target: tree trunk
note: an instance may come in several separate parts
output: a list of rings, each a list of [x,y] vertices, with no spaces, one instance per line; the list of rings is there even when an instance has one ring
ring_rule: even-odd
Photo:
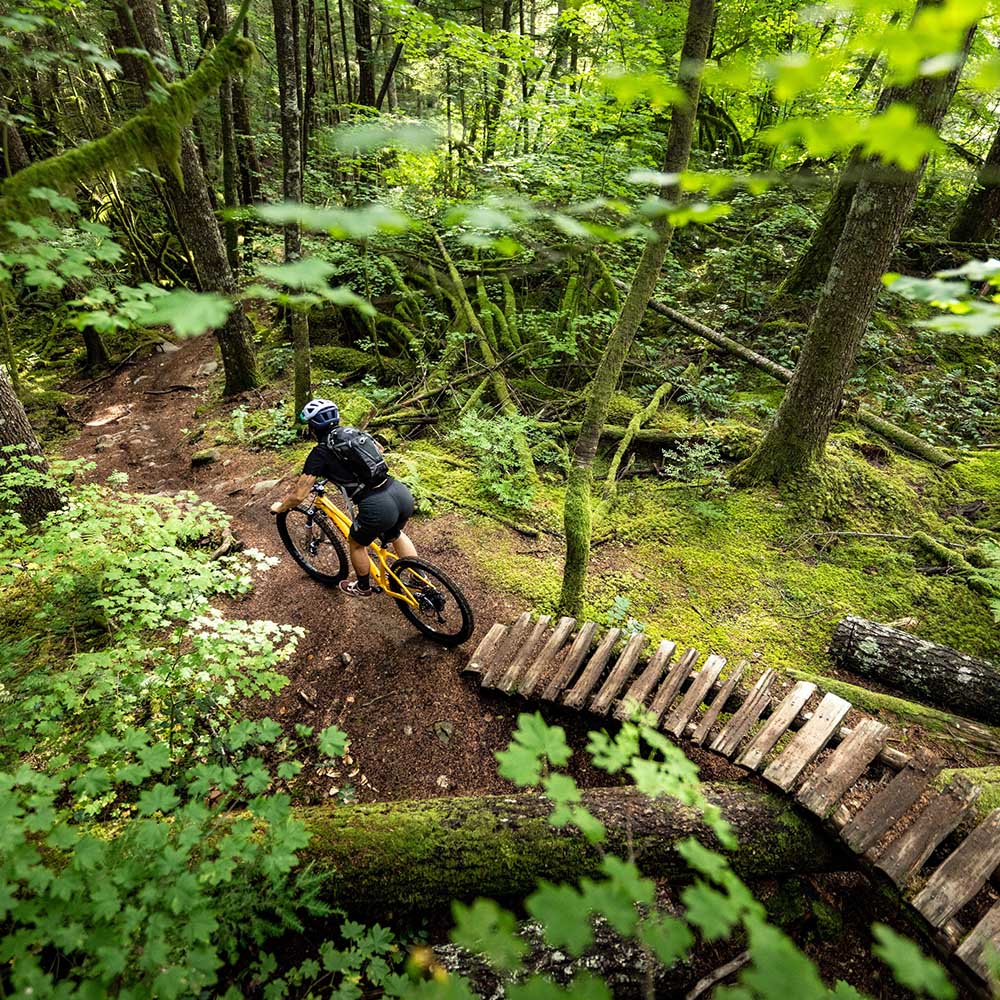
[[[13,446],[20,449],[13,457],[35,456],[37,460],[32,462],[28,468],[43,472],[48,471],[41,447],[31,427],[24,409],[4,368],[0,365],[0,473],[9,473],[13,467],[12,454],[5,449]],[[16,509],[26,525],[35,525],[47,515],[61,507],[61,500],[57,491],[48,485],[19,485]]]
[[[624,362],[656,285],[673,231],[666,216],[660,216],[655,224],[655,237],[646,246],[588,392],[580,434],[574,447],[565,498],[564,519],[567,547],[560,604],[561,613],[578,616],[582,609],[584,585],[589,559],[591,531],[591,492],[593,463],[613,392],[618,383]],[[690,0],[686,30],[677,81],[685,96],[684,102],[674,106],[663,164],[664,173],[680,173],[687,168],[696,118],[701,75],[712,29],[714,0]],[[676,196],[677,188],[665,191],[667,197]]]
[[[87,325],[82,331],[82,336],[86,350],[85,368],[89,371],[108,368],[110,364],[110,358],[103,340],[98,330]]]
[[[354,89],[350,66],[350,50],[349,48],[345,14],[345,0],[338,0],[338,8],[341,37],[343,49],[346,91],[348,103],[354,103]]]
[[[509,65],[505,57],[498,65],[496,85],[492,98],[487,105],[484,124],[485,134],[483,157],[483,162],[488,163],[493,157],[496,147],[496,133],[500,118],[505,94],[509,70]],[[513,0],[504,0],[502,8],[501,31],[505,33],[510,33],[512,25],[512,18]]]
[[[314,105],[317,89],[315,67],[317,52],[317,41],[315,0],[307,0],[304,37],[305,43],[305,68],[303,98],[301,109],[301,174],[304,179],[307,164]]]
[[[358,68],[358,82],[356,100],[358,104],[374,107],[376,102],[374,67],[374,54],[372,38],[369,0],[352,0],[356,53]]]
[[[219,91],[220,125],[220,137],[222,150],[224,205],[227,210],[235,210],[239,203],[237,176],[237,152],[234,113],[233,89],[231,79],[222,80]],[[228,28],[228,14],[224,0],[207,0],[211,34],[216,44],[220,43]],[[237,222],[231,218],[224,222],[225,245],[227,258],[230,267],[235,273],[239,266]]]
[[[236,137],[241,195],[243,204],[248,206],[261,202],[260,180],[262,172],[251,124],[250,107],[245,88],[240,80],[232,79],[232,88],[234,128]]]
[[[791,298],[821,288],[829,272],[860,180],[867,175],[872,178],[885,171],[879,158],[864,159],[858,152],[854,152],[843,170],[818,226],[806,248],[781,286],[780,295]],[[910,103],[916,107],[920,121],[938,130],[953,96],[971,40],[971,32],[967,37],[960,64],[944,77],[919,79],[905,88],[890,86],[881,91],[874,113],[882,113],[891,105],[898,102]],[[917,6],[914,21],[918,18],[922,7],[936,6],[938,0],[923,0]],[[889,183],[894,183],[890,172]],[[920,169],[917,174],[919,184]]]
[[[859,346],[875,306],[883,274],[887,270],[915,198],[923,168],[923,163],[911,173],[882,166],[878,175],[860,180],[793,377],[775,418],[757,452],[733,472],[733,482],[785,481],[798,475],[823,456],[827,438],[838,413]],[[935,128],[939,124],[953,95],[975,28],[967,33],[961,61],[948,76],[918,81],[914,97],[921,120]]]
[[[840,666],[906,694],[949,707],[963,714],[995,725],[1000,723],[1000,668],[992,663],[966,655],[949,647],[932,644],[909,633],[852,616],[838,622],[828,650]]]
[[[323,0],[326,35],[330,72],[330,85],[333,98],[334,110],[334,119],[336,123],[340,123],[341,119],[339,91],[337,81],[337,72],[336,51],[333,39],[331,17],[329,7],[329,0]]]
[[[180,181],[169,166],[164,170],[164,181],[183,240],[191,250],[201,289],[231,295],[236,293],[236,283],[212,209],[207,185],[193,140],[187,130],[182,130],[180,146]],[[220,347],[225,375],[225,392],[229,396],[254,387],[260,382],[251,337],[251,326],[240,304],[230,312],[225,324],[216,334]],[[153,56],[166,54],[153,0],[129,0],[129,7],[140,37],[136,40]],[[122,28],[130,32],[127,18]]]
[[[294,36],[289,0],[272,0],[279,86],[280,111],[283,157],[283,197],[290,202],[300,202],[302,198],[302,124],[295,81]],[[294,385],[294,413],[300,413],[311,394],[310,347],[307,314],[298,310],[289,310],[287,315],[293,347]],[[301,230],[299,224],[293,222],[284,226],[284,256],[286,264],[301,258]]]
[[[990,149],[949,235],[949,239],[956,242],[986,242],[994,232],[1000,211],[1000,130],[997,131]]]
[[[603,846],[592,845],[574,828],[553,829],[548,822],[552,804],[542,796],[527,794],[473,798],[457,798],[298,809],[295,816],[304,822],[313,839],[302,854],[321,878],[326,901],[372,915],[389,911],[419,911],[448,905],[452,899],[479,896],[517,900],[531,893],[540,879],[558,881],[598,875],[604,851],[635,855],[636,864],[648,876],[687,882],[693,873],[674,848],[680,840],[695,834],[707,844],[715,841],[694,810],[667,797],[654,801],[627,787],[583,791],[583,805],[606,824],[607,840]],[[735,871],[743,878],[850,869],[854,863],[822,829],[797,811],[791,799],[744,786],[704,785],[709,802],[718,805],[741,843],[730,859]]]
[[[9,177],[28,166],[31,161],[16,124],[8,121],[2,128],[3,156],[3,177]]]

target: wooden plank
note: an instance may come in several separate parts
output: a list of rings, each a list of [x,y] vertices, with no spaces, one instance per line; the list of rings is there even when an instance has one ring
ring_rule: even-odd
[[[939,927],[955,914],[978,893],[1000,863],[1000,808],[992,811],[966,838],[932,875],[913,903],[933,927]]]
[[[542,693],[542,698],[549,701],[557,701],[565,686],[571,682],[590,649],[593,638],[598,626],[595,622],[585,622],[581,628],[569,651]]]
[[[598,714],[606,715],[613,701],[631,674],[643,650],[648,642],[648,636],[641,632],[637,632],[630,637],[604,684],[591,702],[590,710]]]
[[[816,690],[816,685],[807,681],[799,681],[777,707],[737,760],[737,763],[751,770],[756,770],[786,731],[793,720]]]
[[[701,719],[692,736],[692,741],[697,745],[702,745],[733,692],[742,675],[747,664],[744,660],[731,673]]]
[[[981,788],[958,776],[938,795],[927,804],[909,827],[889,844],[878,858],[876,865],[887,874],[890,879],[901,887],[920,869],[937,846],[968,816],[981,792]]]
[[[798,801],[807,809],[822,818],[826,818],[840,799],[879,754],[889,734],[889,727],[873,719],[864,719],[858,725],[802,786],[797,796]]]
[[[588,663],[573,688],[564,695],[563,702],[566,706],[573,708],[580,708],[597,682],[611,656],[613,648],[621,635],[621,628],[611,628],[607,633]]]
[[[917,755],[863,806],[844,828],[841,835],[848,847],[857,853],[864,853],[877,843],[920,797],[941,768],[941,764],[925,753]]]
[[[731,717],[725,726],[712,742],[710,749],[728,757],[734,753],[739,744],[770,702],[769,689],[776,676],[774,670],[768,668],[762,674],[743,703]]]
[[[823,749],[839,727],[852,704],[832,693],[827,693],[822,699],[813,716],[796,734],[781,753],[764,772],[764,778],[785,791],[789,791],[801,773]]]
[[[614,712],[616,718],[623,720],[631,716],[631,707],[644,704],[647,697],[659,680],[674,654],[677,645],[669,640],[662,640],[640,676],[634,680]]]
[[[725,658],[715,655],[709,655],[698,674],[692,680],[691,685],[683,698],[669,714],[663,728],[678,738],[683,734],[689,721],[708,694],[725,665]]]
[[[551,615],[541,615],[537,621],[529,636],[511,662],[506,671],[497,683],[497,688],[504,692],[510,692],[514,687],[535,656],[544,639],[551,622]]]
[[[654,725],[658,724],[664,713],[679,692],[698,657],[697,651],[690,647],[669,672],[657,690],[649,709],[655,718]]]
[[[478,645],[463,670],[466,673],[480,674],[489,666],[491,658],[497,650],[503,638],[508,633],[508,626],[502,623],[494,623]]]
[[[990,972],[985,960],[985,948],[991,944],[1000,954],[1000,902],[997,902],[978,923],[958,948],[954,954],[988,983],[990,976]]]
[[[532,616],[529,612],[525,612],[517,620],[511,628],[492,658],[491,662],[482,677],[481,685],[487,688],[494,687],[498,679],[502,676],[511,660],[519,650],[527,634],[531,624]]]
[[[530,697],[534,692],[548,668],[566,643],[576,624],[575,617],[562,617],[540,653],[525,673],[518,685],[518,692],[525,697]]]

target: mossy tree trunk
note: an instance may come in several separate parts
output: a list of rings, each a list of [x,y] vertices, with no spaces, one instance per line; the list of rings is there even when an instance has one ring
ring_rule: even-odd
[[[656,285],[673,233],[666,216],[660,216],[655,225],[654,238],[646,245],[589,389],[580,433],[574,446],[565,497],[564,522],[567,545],[560,605],[562,613],[577,616],[581,613],[591,538],[591,492],[593,463],[612,395],[618,383],[624,363]],[[673,109],[663,164],[664,173],[680,173],[688,166],[697,110],[701,75],[712,31],[715,0],[690,0],[678,78],[685,99]],[[677,196],[677,188],[664,191],[668,198]]]
[[[295,39],[289,0],[272,0],[279,86],[280,112],[283,156],[283,194],[286,201],[300,203],[302,196],[302,124],[298,96],[295,56]],[[308,317],[303,311],[289,310],[287,320],[289,324],[293,348],[294,384],[294,413],[300,413],[311,394],[311,367]],[[301,230],[298,223],[289,223],[284,228],[284,256],[287,263],[301,258]]]
[[[12,455],[5,450],[10,446],[18,448],[20,456],[34,456],[29,468],[42,472],[47,470],[41,447],[31,427],[26,413],[4,368],[0,365],[0,472],[5,473],[12,470]],[[48,485],[27,483],[18,489],[17,509],[24,522],[29,525],[37,524],[48,514],[61,508],[61,500],[57,491]]]
[[[236,282],[211,205],[208,187],[193,139],[187,129],[180,133],[179,178],[170,168],[164,170],[164,182],[184,243],[191,249],[201,289],[231,295],[236,293]],[[254,387],[260,382],[251,336],[252,329],[242,307],[238,305],[230,313],[224,326],[217,331],[225,375],[225,392],[229,396]],[[129,0],[129,8],[139,37],[137,41],[153,58],[167,55],[153,0]],[[131,34],[131,27],[126,17],[123,29]]]
[[[606,825],[607,839],[604,845],[592,845],[573,827],[554,829],[547,820],[553,806],[544,797],[524,794],[470,798],[457,798],[300,809],[295,812],[312,836],[302,854],[322,880],[324,897],[331,903],[371,915],[448,906],[453,899],[480,896],[518,900],[533,891],[540,879],[574,881],[599,874],[604,851],[633,856],[645,875],[688,882],[692,873],[675,848],[680,841],[692,835],[713,846],[715,841],[695,810],[667,797],[654,801],[627,787],[584,791],[582,804]],[[733,827],[740,844],[730,859],[740,877],[773,877],[797,872],[843,870],[854,864],[821,829],[798,812],[789,798],[745,787],[706,784],[706,795]]]
[[[998,130],[985,160],[949,234],[951,240],[957,242],[986,242],[994,231],[1000,212],[1000,130]]]
[[[845,387],[873,311],[881,284],[914,201],[924,166],[924,162],[913,172],[882,166],[876,175],[861,178],[856,191],[792,379],[770,427],[756,452],[732,473],[734,483],[779,482],[797,476],[823,457],[829,432],[841,406]],[[914,97],[921,120],[929,124],[939,124],[952,98],[975,28],[967,33],[959,64],[949,75],[919,81]]]

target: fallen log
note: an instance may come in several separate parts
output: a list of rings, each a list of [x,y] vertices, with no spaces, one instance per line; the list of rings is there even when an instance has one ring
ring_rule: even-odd
[[[777,380],[786,384],[792,380],[793,371],[698,321],[656,300],[650,300],[649,308],[690,332],[710,342],[762,370]],[[857,412],[857,418],[860,423],[899,447],[941,468],[955,464],[956,459],[875,413],[862,405]],[[616,279],[615,284],[625,288],[624,283]]]
[[[721,456],[725,458],[739,459],[747,457],[753,450],[760,437],[760,431],[747,425],[732,424],[715,427],[706,426],[703,430],[678,432],[651,428],[641,428],[632,432],[625,426],[605,424],[599,435],[602,441],[621,441],[629,437],[632,443],[660,446],[664,448],[674,448],[682,444],[710,442],[716,445]],[[573,434],[579,432],[580,423],[572,421],[552,422],[535,423],[537,429]]]
[[[608,834],[605,845],[593,845],[574,828],[555,829],[547,822],[552,806],[546,798],[534,794],[425,800],[296,809],[296,817],[305,822],[312,839],[301,855],[321,879],[326,901],[369,914],[421,910],[448,905],[452,899],[479,896],[519,900],[531,892],[540,879],[559,881],[598,875],[605,850],[627,856],[631,850],[640,869],[651,877],[687,882],[693,874],[674,847],[683,839],[695,834],[711,847],[715,841],[695,810],[672,799],[651,800],[630,787],[583,791],[583,805],[604,822]],[[707,784],[703,790],[731,824],[740,843],[730,857],[735,870],[743,879],[853,869],[855,862],[821,827],[798,812],[790,799],[744,786]]]
[[[841,666],[857,674],[871,678],[896,690],[953,708],[965,715],[993,724],[1000,724],[1000,668],[988,661],[969,656],[949,647],[933,644],[908,633],[850,615],[838,623],[834,630],[829,652]]]

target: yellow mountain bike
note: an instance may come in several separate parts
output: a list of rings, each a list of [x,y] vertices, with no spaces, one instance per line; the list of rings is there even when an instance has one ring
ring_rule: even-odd
[[[426,561],[415,558],[397,558],[376,542],[369,546],[372,585],[377,591],[391,596],[402,614],[425,636],[445,646],[456,646],[467,640],[474,632],[474,618],[470,605],[461,590],[445,573]],[[276,516],[277,529],[283,543],[296,562],[313,578],[325,584],[335,586],[349,575],[350,563],[345,542],[351,527],[354,511],[346,492],[341,491],[349,512],[342,510],[327,497],[325,480],[317,480],[305,504]]]

